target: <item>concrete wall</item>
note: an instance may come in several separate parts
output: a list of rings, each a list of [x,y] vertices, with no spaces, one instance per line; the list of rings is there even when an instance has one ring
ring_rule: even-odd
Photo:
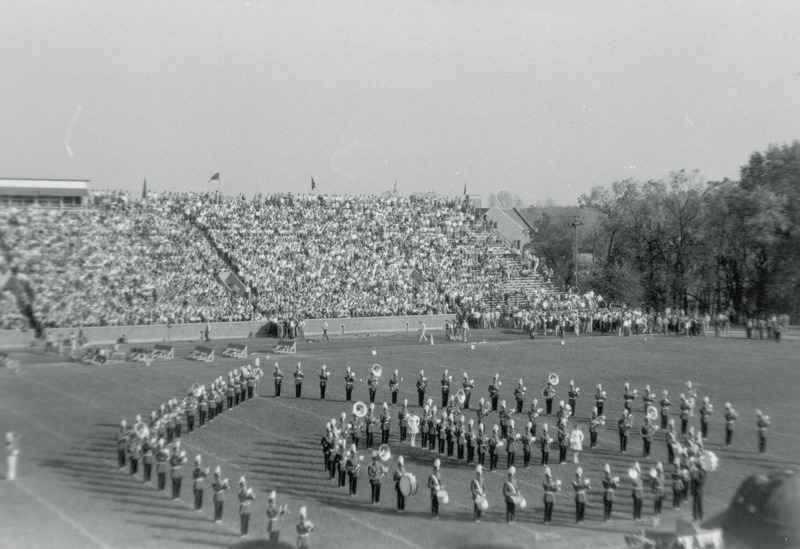
[[[128,343],[172,341],[200,341],[200,334],[206,324],[176,324],[169,327],[162,325],[124,326],[108,327],[87,327],[82,329],[84,337],[91,343],[113,343],[124,333]],[[445,321],[455,319],[454,315],[417,315],[413,316],[341,318],[328,319],[328,333],[332,336],[344,334],[394,332],[416,332],[420,327],[420,322],[424,322],[429,330],[443,330]],[[246,338],[251,331],[255,335],[266,325],[266,321],[249,322],[210,323],[210,339],[227,339]],[[306,320],[306,336],[316,337],[323,333],[323,319]],[[69,340],[71,333],[78,333],[78,328],[51,328],[46,331],[53,334],[54,343],[60,333],[65,340]]]
[[[0,348],[19,347],[27,347],[35,340],[35,334],[33,330],[22,331],[20,330],[0,330]]]

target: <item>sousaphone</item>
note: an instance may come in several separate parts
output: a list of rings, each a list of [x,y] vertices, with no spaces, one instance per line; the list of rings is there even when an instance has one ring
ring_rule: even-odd
[[[380,377],[382,373],[382,369],[380,365],[381,364],[374,364],[371,369],[371,373],[376,377]]]
[[[389,461],[391,458],[391,454],[390,447],[386,444],[384,444],[379,447],[378,452],[381,461]]]
[[[459,404],[464,404],[464,403],[466,399],[466,394],[464,390],[463,389],[459,389],[456,394],[456,400],[457,400]]]
[[[647,417],[652,421],[654,421],[658,419],[658,413],[659,415],[657,408],[654,406],[649,406],[647,410]]]
[[[557,374],[555,373],[551,373],[548,378],[549,383],[554,386],[559,384],[559,378]]]
[[[353,409],[353,413],[356,417],[361,418],[365,417],[368,413],[368,409],[366,404],[360,401],[359,401],[354,404]]]

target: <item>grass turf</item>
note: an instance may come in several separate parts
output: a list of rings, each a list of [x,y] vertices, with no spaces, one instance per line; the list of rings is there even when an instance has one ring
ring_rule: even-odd
[[[742,479],[755,472],[799,467],[795,451],[800,441],[800,427],[792,421],[799,381],[798,343],[674,337],[571,337],[563,347],[552,336],[531,341],[514,332],[475,330],[471,344],[437,341],[436,345],[419,344],[413,334],[334,337],[331,343],[299,342],[297,355],[266,356],[272,341],[248,341],[267,375],[260,387],[261,396],[224,413],[212,423],[181,439],[188,456],[180,502],[141,481],[116,468],[115,436],[119,419],[147,414],[171,397],[182,398],[194,381],[206,384],[246,361],[219,357],[227,341],[212,341],[218,356],[213,364],[184,361],[193,344],[176,344],[176,359],[145,365],[129,363],[99,367],[65,363],[33,351],[11,353],[23,364],[18,371],[0,370],[0,429],[22,435],[18,482],[0,484],[0,527],[12,547],[260,547],[268,536],[264,514],[268,491],[277,490],[279,503],[290,503],[291,515],[282,519],[282,542],[293,547],[298,507],[305,505],[315,526],[312,545],[328,547],[528,547],[538,540],[553,548],[624,546],[624,534],[653,528],[633,522],[629,488],[618,489],[612,524],[602,522],[602,497],[599,488],[605,462],[625,481],[627,469],[637,460],[645,471],[667,455],[662,433],[657,434],[650,460],[641,458],[641,436],[631,435],[628,454],[619,454],[615,422],[622,410],[622,388],[626,381],[641,392],[647,383],[659,395],[666,388],[675,404],[688,379],[696,384],[699,398],[708,395],[715,407],[706,448],[718,454],[721,467],[707,478],[704,514],[708,519],[724,510]],[[473,524],[469,484],[475,470],[463,462],[442,456],[442,481],[450,495],[450,505],[440,507],[441,521],[431,522],[427,477],[438,454],[399,443],[399,428],[394,420],[390,444],[393,456],[404,455],[407,469],[417,475],[420,492],[407,501],[407,512],[397,515],[391,474],[384,480],[380,507],[369,506],[369,483],[363,467],[357,498],[327,479],[319,443],[326,421],[352,409],[344,400],[343,371],[349,365],[364,382],[371,364],[378,362],[384,370],[375,408],[390,400],[388,377],[397,368],[403,378],[400,395],[417,411],[415,381],[421,368],[429,379],[428,398],[441,405],[440,377],[447,367],[458,388],[464,370],[475,380],[473,411],[496,371],[504,382],[501,395],[512,409],[517,379],[523,378],[528,388],[525,406],[540,393],[550,371],[562,379],[555,401],[566,399],[566,385],[572,378],[581,389],[576,418],[588,440],[587,420],[597,382],[608,392],[605,414],[609,420],[599,439],[600,448],[581,452],[580,464],[593,484],[584,525],[574,524],[573,464],[557,465],[557,449],[551,449],[550,468],[565,487],[558,495],[552,525],[542,525],[542,473],[537,446],[530,467],[523,470],[521,448],[517,455],[517,481],[529,504],[513,525],[506,525],[501,486],[506,475],[506,453],[501,453],[498,471],[485,473],[490,508],[479,525]],[[222,524],[213,524],[209,482],[202,513],[192,511],[191,462],[198,452],[212,469],[217,464],[231,481]],[[243,474],[256,492],[248,542],[240,541],[236,484]],[[757,454],[755,407],[763,410],[773,421],[766,454]],[[729,400],[740,414],[732,449],[724,447],[724,403]],[[668,496],[660,530],[672,529],[677,518],[691,517],[691,503],[674,512]],[[273,397],[271,372],[276,359],[287,375],[280,400]],[[295,399],[291,373],[299,360],[306,374],[302,399]],[[325,401],[320,401],[316,374],[324,362],[332,372]],[[369,401],[365,382],[357,383],[353,400]],[[643,416],[641,396],[634,406],[638,429]],[[646,494],[644,518],[652,519],[652,497]],[[554,417],[540,419],[549,424],[553,435]],[[488,426],[497,423],[497,414],[490,415]],[[517,431],[527,419],[517,419]],[[690,423],[699,429],[699,416]]]

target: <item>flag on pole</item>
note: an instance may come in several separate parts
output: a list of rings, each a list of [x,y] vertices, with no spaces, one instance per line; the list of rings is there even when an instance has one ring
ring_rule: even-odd
[[[397,179],[395,179],[394,186],[394,192],[397,193]]]
[[[142,199],[146,199],[147,197],[147,189],[146,176],[144,179],[142,194]]]
[[[466,197],[467,191],[467,185],[465,181],[465,183],[463,193]]]
[[[311,180],[311,189],[314,190],[315,190],[316,186],[316,184],[312,175]]]
[[[219,181],[220,179],[220,173],[218,172],[212,176],[209,181],[209,182],[214,181]]]

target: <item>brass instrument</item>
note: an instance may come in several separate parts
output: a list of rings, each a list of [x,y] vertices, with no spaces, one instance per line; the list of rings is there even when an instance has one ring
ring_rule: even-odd
[[[381,461],[389,461],[391,458],[391,454],[390,447],[386,444],[384,444],[379,447],[378,452]]]
[[[368,412],[367,404],[359,401],[354,404],[353,409],[353,414],[357,417],[362,418],[366,416]]]
[[[551,373],[548,378],[549,383],[554,386],[559,384],[559,378],[557,374],[555,373]]]
[[[380,377],[382,373],[382,369],[380,365],[381,364],[374,364],[371,369],[371,373],[376,377]]]
[[[656,407],[654,406],[649,406],[647,410],[647,417],[652,421],[654,421],[658,419],[658,411]]]
[[[466,394],[464,390],[463,389],[459,389],[456,394],[456,400],[457,400],[459,404],[463,404],[466,400]]]

